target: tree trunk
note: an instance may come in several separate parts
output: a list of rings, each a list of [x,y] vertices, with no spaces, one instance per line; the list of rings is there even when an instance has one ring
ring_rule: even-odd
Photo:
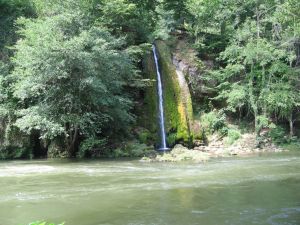
[[[74,156],[75,152],[75,147],[77,146],[75,146],[77,142],[78,136],[78,127],[76,124],[75,129],[73,135],[70,135],[70,143],[68,148],[68,152],[69,156],[72,156],[70,157]]]
[[[263,101],[262,112],[265,117],[267,117],[267,103],[264,95],[266,95],[266,88],[267,90],[266,83],[266,79],[265,68],[266,67],[262,66],[262,86],[263,88],[261,94],[263,100],[261,101]]]
[[[254,93],[253,88],[253,76],[252,73],[249,81],[249,95],[250,107],[252,108],[254,116],[255,128],[256,135],[259,136],[260,128],[259,130],[258,117],[258,108],[256,104]]]
[[[260,132],[261,128],[259,124],[258,117],[258,116],[257,112],[254,112],[255,124],[255,132],[257,137],[261,136],[260,135]]]
[[[289,118],[289,122],[290,132],[290,137],[293,137],[294,135],[293,120],[293,118],[292,113]]]

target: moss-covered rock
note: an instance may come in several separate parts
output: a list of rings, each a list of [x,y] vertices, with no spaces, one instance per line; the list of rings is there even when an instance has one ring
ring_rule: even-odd
[[[156,75],[156,70],[152,53],[149,51],[145,56],[143,60],[143,77],[148,80],[149,80],[148,84],[145,88],[144,93],[143,105],[138,109],[138,122],[137,120],[138,125],[142,127],[150,133],[146,135],[144,132],[140,135],[138,134],[138,138],[141,142],[146,143],[152,142],[154,144],[159,142],[158,129],[158,103],[157,98]],[[146,139],[145,142],[141,139]],[[144,137],[147,136],[147,138]]]
[[[175,162],[190,161],[198,163],[208,161],[210,157],[211,156],[207,153],[195,150],[191,150],[179,144],[177,145],[175,145],[175,146],[171,152],[167,152],[163,154],[159,155],[158,155],[154,158],[146,158],[148,157],[142,158],[141,162],[142,161],[147,162]]]

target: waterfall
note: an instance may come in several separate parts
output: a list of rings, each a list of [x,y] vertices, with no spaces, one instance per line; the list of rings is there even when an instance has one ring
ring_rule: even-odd
[[[159,105],[159,122],[161,141],[161,145],[159,149],[159,150],[164,151],[168,150],[166,142],[166,137],[164,119],[163,98],[163,93],[161,77],[158,61],[156,49],[155,45],[152,46],[154,58],[156,68],[157,80],[157,86]]]

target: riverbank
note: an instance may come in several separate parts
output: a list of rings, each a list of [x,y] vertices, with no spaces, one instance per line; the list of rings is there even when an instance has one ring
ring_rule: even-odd
[[[252,148],[248,146],[237,143],[233,145],[229,146],[222,145],[221,143],[216,143],[206,146],[199,146],[192,149],[189,149],[179,144],[175,145],[172,150],[168,152],[160,153],[145,157],[140,160],[143,162],[173,162],[190,161],[200,163],[206,162],[212,158],[224,157],[245,156],[250,156],[262,153],[272,153],[287,152],[290,150],[271,144],[267,144],[260,148]]]

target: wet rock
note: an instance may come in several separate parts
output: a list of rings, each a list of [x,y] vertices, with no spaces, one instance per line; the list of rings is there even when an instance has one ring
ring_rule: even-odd
[[[189,161],[196,162],[198,163],[207,161],[210,157],[211,156],[207,153],[196,150],[191,150],[179,144],[176,144],[172,151],[161,154],[162,155],[157,155],[156,158],[152,159],[150,159],[151,162],[155,161],[160,162],[174,162]]]

